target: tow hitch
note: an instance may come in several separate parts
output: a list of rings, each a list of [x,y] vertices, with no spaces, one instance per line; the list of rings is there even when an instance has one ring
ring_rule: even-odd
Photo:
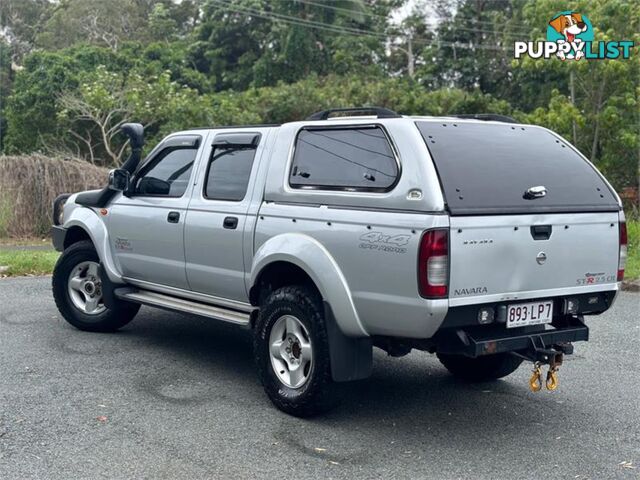
[[[557,373],[563,362],[564,354],[573,354],[573,345],[570,343],[560,343],[552,346],[552,348],[545,348],[544,343],[540,338],[535,336],[531,338],[531,344],[528,350],[520,355],[533,362],[534,366],[532,374],[529,380],[529,386],[532,392],[536,392],[541,390],[543,385],[541,366],[545,364],[549,364],[549,369],[547,373],[545,385],[548,390],[552,391],[558,388],[558,377]]]
[[[517,332],[509,331],[500,325],[484,327],[457,329],[452,328],[441,332],[437,338],[437,342],[435,350],[439,353],[462,355],[473,358],[500,353],[511,353],[534,363],[533,373],[529,381],[530,389],[535,392],[541,390],[544,385],[550,391],[558,388],[558,370],[563,361],[563,356],[573,354],[573,347],[572,342],[587,341],[589,337],[589,328],[584,324],[582,316],[568,316],[555,318],[550,328],[536,332],[521,329]],[[543,365],[550,365],[544,383],[541,369]]]

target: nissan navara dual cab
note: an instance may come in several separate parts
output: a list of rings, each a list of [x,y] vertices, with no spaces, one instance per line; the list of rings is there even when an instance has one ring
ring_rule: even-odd
[[[131,321],[143,304],[229,322],[251,330],[258,373],[271,402],[289,414],[304,416],[324,411],[335,403],[341,383],[370,376],[374,345],[397,357],[416,349],[433,352],[452,374],[471,381],[489,381],[511,374],[527,359],[535,364],[529,387],[554,389],[563,355],[573,353],[573,342],[589,339],[584,317],[602,313],[612,306],[625,271],[626,227],[620,200],[608,182],[574,146],[552,131],[499,116],[406,117],[378,107],[321,111],[305,120],[283,124],[193,129],[168,135],[141,162],[142,126],[135,124],[124,125],[133,152],[122,168],[112,171],[106,189],[60,196],[54,204],[53,244],[62,253],[53,274],[53,295],[63,318],[79,329],[100,332],[117,330]],[[540,368],[548,365],[545,379]]]

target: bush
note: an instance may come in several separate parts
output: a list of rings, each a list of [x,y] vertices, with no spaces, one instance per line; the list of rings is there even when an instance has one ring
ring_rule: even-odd
[[[99,188],[106,184],[107,176],[107,169],[94,166],[84,161],[50,158],[39,155],[29,156],[0,156],[0,236],[21,237],[34,237],[48,234],[52,221],[52,202],[59,194]]]

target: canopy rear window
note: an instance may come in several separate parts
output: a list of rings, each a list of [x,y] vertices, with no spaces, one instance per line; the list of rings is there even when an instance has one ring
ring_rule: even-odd
[[[328,127],[324,128],[308,127],[300,131],[297,137],[293,163],[290,175],[290,184],[293,188],[358,191],[384,192],[390,190],[398,180],[398,165],[390,144],[382,128],[378,126],[354,126],[352,127]]]
[[[615,197],[598,173],[565,142],[543,129],[524,125],[468,122],[446,122],[418,121],[416,124],[431,154],[440,178],[448,208],[452,215],[495,214],[549,212],[615,211],[619,208]],[[541,186],[546,189],[546,196],[529,199],[525,198],[525,192],[531,188]]]

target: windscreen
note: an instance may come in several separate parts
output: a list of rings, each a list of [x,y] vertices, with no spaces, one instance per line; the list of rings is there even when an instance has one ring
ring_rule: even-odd
[[[431,154],[441,182],[449,211],[453,215],[496,214],[550,212],[615,211],[619,209],[615,196],[594,168],[574,151],[570,145],[546,130],[525,125],[470,122],[447,122],[417,121],[416,124]]]

